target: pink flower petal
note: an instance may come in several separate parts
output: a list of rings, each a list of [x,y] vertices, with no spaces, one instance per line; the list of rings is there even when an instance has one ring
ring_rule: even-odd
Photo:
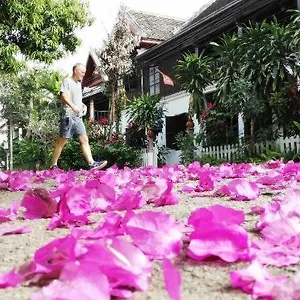
[[[15,225],[13,226],[1,226],[0,229],[0,236],[4,235],[15,234],[22,234],[31,232],[31,229],[27,226],[21,226]]]
[[[118,210],[137,209],[143,207],[146,203],[145,199],[143,199],[141,193],[136,193],[129,189],[124,189],[122,192],[111,206],[112,211],[113,210]]]
[[[4,288],[17,286],[18,285],[22,282],[23,278],[23,276],[15,272],[15,268],[10,271],[6,273],[2,274],[0,274],[0,288]]]
[[[192,212],[189,218],[188,219],[188,224],[195,226],[193,227],[197,227],[198,222],[208,222],[208,223],[212,222],[216,222],[230,224],[235,224],[240,225],[244,222],[245,216],[244,212],[242,211],[233,209],[229,207],[227,207],[220,205],[216,205],[205,208],[199,208]]]
[[[154,202],[155,206],[173,205],[178,203],[179,199],[178,195],[174,192],[173,185],[172,181],[162,178],[160,178],[155,181],[151,181],[142,187],[141,192],[143,197],[146,202]]]
[[[248,180],[235,179],[230,182],[228,186],[233,194],[230,198],[237,200],[254,200],[258,198],[259,196],[259,190],[258,186],[254,183],[247,181]]]
[[[230,225],[218,223],[203,223],[201,227],[200,223],[190,237],[191,241],[188,250],[188,256],[196,260],[203,260],[209,257],[213,256],[220,257],[223,261],[232,262],[239,260],[248,260],[249,248],[249,241],[247,232],[240,226],[234,224]]]
[[[199,192],[206,191],[210,191],[214,189],[214,186],[217,178],[215,177],[214,172],[211,171],[213,170],[203,170],[199,172],[198,173],[199,179],[198,184],[196,188],[196,191],[201,191]]]
[[[159,212],[146,211],[135,215],[130,218],[125,225],[128,234],[136,245],[146,254],[153,258],[160,259],[166,257],[172,258],[176,256],[180,253],[182,245],[182,233],[174,218],[166,213]]]
[[[34,262],[39,265],[43,266],[45,268],[49,271],[54,271],[59,274],[63,267],[67,262],[71,262],[76,260],[78,256],[84,253],[84,247],[80,246],[76,239],[70,235],[63,238],[54,240],[36,251],[34,255]]]
[[[133,299],[133,292],[129,290],[122,288],[124,289],[120,288],[111,288],[110,292],[111,296],[117,297],[117,299],[121,298],[122,299]]]
[[[25,219],[31,219],[48,218],[53,216],[57,210],[57,204],[46,189],[41,188],[37,188],[35,189],[29,189],[25,194],[23,199],[21,203],[21,206],[25,208],[26,210],[23,215]]]
[[[164,258],[163,263],[163,270],[164,278],[165,288],[169,295],[170,299],[175,300],[180,300],[181,298],[181,275],[177,268],[176,268],[170,260]]]
[[[85,188],[90,190],[91,194],[91,207],[93,212],[101,212],[106,211],[109,206],[113,203],[115,202],[116,195],[115,192],[114,188],[104,183],[102,183],[97,180],[93,180],[86,183]],[[103,175],[101,178],[103,179]]]
[[[151,264],[146,255],[137,247],[124,239],[118,238],[114,238],[110,239],[104,239],[96,241],[86,246],[88,251],[81,259],[82,262],[89,262],[98,266],[107,277],[112,287],[117,288],[132,287],[140,291],[144,291],[148,289],[150,282],[150,278],[152,270]]]
[[[25,190],[28,188],[30,181],[31,174],[27,172],[23,171],[25,172],[13,172],[10,174],[9,181],[9,189],[12,191]]]
[[[65,265],[61,273],[59,281],[55,280],[49,285],[45,287],[38,292],[32,295],[32,300],[53,300],[57,299],[72,300],[76,299],[85,300],[89,300],[110,299],[109,286],[108,280],[98,267],[91,263],[78,263],[70,262]]]
[[[267,299],[274,299],[271,297],[273,288],[279,283],[280,284],[286,282],[287,278],[282,276],[273,277],[269,275],[267,271],[257,262],[253,262],[248,268],[242,270],[234,271],[230,272],[230,277],[233,288],[238,288],[242,289],[245,293],[252,294],[254,299],[258,298]]]
[[[20,205],[19,202],[15,201],[14,201],[8,209],[1,209],[0,207],[0,223],[2,223],[15,220],[17,219],[18,210]]]
[[[120,224],[121,226],[122,217],[118,214],[114,212],[110,212],[106,214],[103,224],[102,222],[98,227],[93,230],[90,230],[73,228],[71,234],[77,239],[97,239],[105,237],[112,237],[120,235],[121,233]]]
[[[90,190],[87,189],[81,186],[76,186],[72,188],[65,194],[65,198],[61,199],[61,201],[65,201],[69,209],[70,213],[74,215],[75,216],[81,216],[91,212],[91,195]]]

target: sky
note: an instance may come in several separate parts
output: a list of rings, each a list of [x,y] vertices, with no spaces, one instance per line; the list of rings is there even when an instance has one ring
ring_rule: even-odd
[[[82,44],[74,54],[65,57],[54,63],[53,67],[65,73],[70,75],[72,67],[75,63],[79,62],[85,64],[88,57],[89,49],[92,48],[100,49],[103,44],[103,42],[107,37],[111,30],[114,23],[121,3],[125,4],[130,9],[148,12],[152,12],[157,14],[174,17],[182,19],[188,19],[191,17],[202,7],[213,0],[183,0],[181,1],[171,0],[106,0],[90,0],[90,6],[93,17],[94,15],[95,21],[92,26],[80,30],[77,34],[82,39]]]

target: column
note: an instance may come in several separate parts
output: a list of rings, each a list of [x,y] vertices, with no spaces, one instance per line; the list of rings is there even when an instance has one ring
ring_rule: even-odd
[[[89,118],[90,120],[94,120],[95,118],[94,102],[94,100],[92,99],[90,99],[89,106]]]
[[[244,136],[244,126],[243,115],[244,114],[240,113],[238,115],[238,130],[239,144],[241,145],[243,144]]]

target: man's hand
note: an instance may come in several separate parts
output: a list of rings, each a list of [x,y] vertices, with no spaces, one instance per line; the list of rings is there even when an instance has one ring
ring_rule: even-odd
[[[82,106],[83,104],[82,109],[82,116],[85,116],[87,113],[87,107],[83,102]]]
[[[73,105],[71,106],[73,107],[71,107],[73,111],[77,114],[81,113],[80,112],[80,111],[77,106]]]
[[[80,114],[80,110],[77,106],[73,104],[69,97],[68,93],[61,93],[61,95],[60,95],[62,103],[66,104],[67,105],[78,115]]]

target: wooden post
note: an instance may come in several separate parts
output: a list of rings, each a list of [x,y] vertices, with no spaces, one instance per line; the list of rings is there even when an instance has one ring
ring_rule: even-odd
[[[297,0],[297,9],[300,10],[300,0]]]
[[[143,70],[141,67],[140,73],[141,79],[140,77],[141,90],[141,94],[145,93],[144,92],[144,79],[143,74]]]
[[[89,106],[89,118],[90,120],[94,120],[95,118],[95,113],[94,104],[94,100],[92,99],[90,99]]]
[[[243,117],[242,113],[239,113],[238,116],[238,133],[239,141],[239,145],[242,145],[243,144],[244,134],[244,124]]]
[[[153,166],[153,145],[154,147],[153,142],[153,138],[148,137],[148,164],[146,165],[151,166]]]

